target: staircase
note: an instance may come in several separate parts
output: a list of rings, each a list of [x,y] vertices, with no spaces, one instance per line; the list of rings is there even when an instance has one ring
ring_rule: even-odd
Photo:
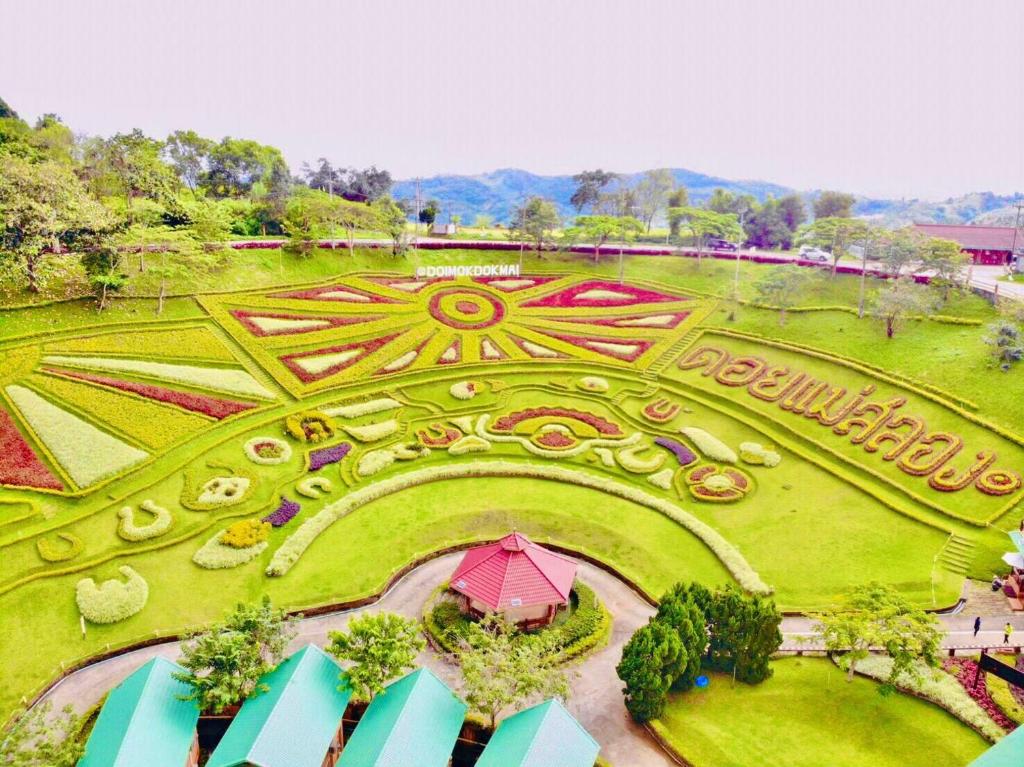
[[[965,576],[973,558],[975,543],[954,533],[949,537],[938,555],[938,560],[944,569],[959,576]]]
[[[641,372],[641,377],[647,380],[656,380],[658,376],[668,365],[679,357],[696,339],[702,331],[701,327],[695,326],[677,340],[657,359]]]

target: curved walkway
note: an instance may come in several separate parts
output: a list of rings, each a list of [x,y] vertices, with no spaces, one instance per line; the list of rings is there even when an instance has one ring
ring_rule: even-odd
[[[614,672],[623,646],[635,630],[645,623],[655,611],[650,605],[615,576],[590,564],[579,561],[578,577],[592,587],[614,617],[612,636],[606,646],[572,667],[571,692],[568,708],[600,743],[602,756],[613,764],[634,767],[662,767],[673,763],[641,727],[632,722],[623,706],[620,681]],[[437,585],[447,579],[463,554],[459,552],[436,558],[412,570],[372,605],[305,619],[298,624],[299,632],[288,651],[292,651],[310,642],[325,645],[329,631],[343,629],[354,614],[383,610],[419,619],[424,602]],[[57,711],[68,703],[81,712],[95,704],[107,691],[148,660],[160,656],[174,661],[181,654],[178,641],[147,647],[90,665],[69,675],[46,694],[40,701],[51,701]],[[419,664],[430,668],[456,690],[461,686],[458,669],[428,648],[418,658]]]

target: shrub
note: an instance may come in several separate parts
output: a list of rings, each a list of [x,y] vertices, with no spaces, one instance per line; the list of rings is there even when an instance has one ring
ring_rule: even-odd
[[[333,485],[329,479],[325,477],[307,477],[299,482],[296,486],[296,491],[298,494],[308,498],[319,498],[322,493],[330,494],[333,490]]]
[[[144,578],[128,566],[120,566],[119,571],[126,581],[111,579],[97,585],[93,578],[86,578],[79,581],[76,586],[76,602],[83,617],[90,622],[98,624],[109,624],[125,620],[143,609],[148,599],[148,585]]]
[[[125,506],[118,512],[119,522],[117,531],[119,536],[126,541],[135,542],[159,537],[167,532],[173,524],[173,517],[170,511],[165,508],[157,506],[152,500],[147,499],[142,502],[141,508],[153,516],[152,521],[148,524],[139,526],[135,524],[133,508]]]
[[[239,549],[249,548],[267,540],[272,524],[255,519],[249,519],[237,522],[228,527],[222,534],[220,538],[221,543],[232,548]]]
[[[335,430],[333,420],[323,413],[318,411],[306,411],[288,416],[285,421],[285,428],[288,434],[302,442],[318,443],[328,440],[334,436]]]
[[[344,426],[345,431],[355,439],[361,442],[376,442],[394,434],[399,430],[399,422],[395,419],[392,419],[360,426],[350,425]]]

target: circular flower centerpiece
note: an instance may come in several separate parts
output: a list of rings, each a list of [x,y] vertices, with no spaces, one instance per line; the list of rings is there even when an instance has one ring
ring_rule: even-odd
[[[495,296],[483,291],[468,287],[456,287],[438,291],[431,296],[428,305],[429,312],[432,317],[446,326],[461,330],[478,330],[491,327],[501,322],[507,312],[503,302]]]
[[[704,464],[689,471],[684,477],[690,493],[698,500],[717,502],[730,502],[740,500],[749,492],[752,486],[749,477],[741,471],[732,467],[722,467],[712,464]]]
[[[292,448],[287,442],[271,437],[256,437],[247,441],[244,446],[246,455],[252,462],[262,465],[277,465],[288,461],[292,454]]]

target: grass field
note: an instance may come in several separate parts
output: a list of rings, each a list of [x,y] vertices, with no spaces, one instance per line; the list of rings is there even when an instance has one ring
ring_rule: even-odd
[[[880,696],[876,682],[858,677],[848,684],[842,672],[826,659],[794,658],[774,662],[774,677],[759,685],[733,684],[729,676],[713,674],[709,688],[673,697],[658,724],[659,730],[679,753],[699,767],[823,767],[930,767],[966,765],[988,747],[985,740],[937,706],[904,695]]]
[[[807,611],[833,605],[854,586],[873,578],[893,585],[918,604],[943,607],[955,601],[965,572],[986,572],[1002,553],[1004,527],[1015,527],[1023,511],[971,488],[942,494],[810,423],[794,436],[778,426],[790,415],[672,365],[691,345],[712,339],[736,353],[754,353],[853,388],[872,382],[908,398],[906,409],[966,438],[966,452],[992,447],[1017,468],[1019,445],[958,413],[940,393],[915,390],[915,380],[969,403],[968,414],[1011,431],[1024,431],[1024,404],[1005,394],[1019,373],[1003,374],[986,366],[982,327],[917,320],[888,342],[877,324],[836,309],[795,313],[780,327],[777,312],[741,305],[732,321],[717,296],[730,294],[733,263],[636,256],[626,261],[627,288],[617,287],[617,263],[557,254],[525,257],[524,276],[534,271],[542,281],[527,288],[457,284],[465,294],[441,305],[427,301],[452,285],[390,285],[419,264],[502,263],[519,254],[420,250],[399,261],[385,252],[338,250],[300,260],[277,251],[238,251],[214,280],[172,286],[172,293],[199,293],[169,299],[159,320],[152,298],[119,299],[102,315],[83,299],[0,311],[0,409],[37,454],[39,466],[64,482],[63,492],[0,489],[0,609],[6,617],[0,626],[0,718],[71,663],[114,647],[207,624],[233,603],[267,593],[282,605],[299,608],[354,599],[376,592],[403,566],[453,543],[495,538],[511,529],[595,556],[655,596],[680,579],[720,584],[747,572],[770,586],[781,608]],[[284,576],[263,574],[300,528],[341,498],[416,470],[471,466],[482,458],[571,469],[594,486],[517,476],[432,481],[368,503],[323,528]],[[285,436],[285,416],[383,397],[394,399],[390,412],[339,416],[329,445],[351,444],[349,456],[321,471],[335,489],[316,501],[296,494],[310,446]],[[782,461],[775,468],[737,463],[745,488],[735,503],[704,502],[688,488],[687,473],[699,464],[722,472],[723,460],[679,434],[680,426],[699,426],[732,449],[751,441],[776,449]],[[302,503],[298,519],[271,533],[267,551],[235,569],[207,570],[192,563],[193,552],[233,521],[270,513],[284,496]],[[122,623],[79,629],[74,586],[81,577],[113,578],[122,564],[132,565],[150,583],[149,603]],[[117,511],[150,500],[173,512],[174,526],[165,537],[134,543],[117,537]],[[870,373],[753,341],[699,333],[718,327],[828,350],[907,378],[882,384]],[[236,471],[252,480],[243,502],[198,512],[184,506],[190,487]],[[453,432],[483,439],[486,453],[449,454],[445,440],[426,453],[393,454],[373,476],[357,469],[368,456]],[[850,307],[857,303],[857,279],[813,279],[802,305]],[[286,439],[293,456],[279,465],[254,465],[241,450],[248,438]],[[985,301],[966,295],[953,300],[941,313],[984,323],[996,316]],[[132,461],[104,473],[94,469],[112,439]],[[741,295],[753,297],[752,281],[774,267],[741,263]],[[677,440],[696,457],[684,468],[654,438]],[[571,412],[523,417],[523,427],[497,428],[500,418],[547,408]],[[317,282],[333,295],[268,295]],[[812,682],[773,688],[795,665],[782,664],[772,688],[802,696]],[[644,414],[661,399],[676,409],[663,424]],[[46,561],[38,542],[72,554],[66,561]],[[876,711],[869,682],[868,695],[847,701],[859,711]],[[694,532],[701,524],[725,541],[720,550]],[[635,497],[671,503],[686,523]],[[83,441],[70,454],[60,439],[70,428]],[[78,553],[55,537],[62,532],[84,544]],[[164,417],[167,408],[187,406],[201,411]],[[468,398],[455,391],[470,380],[476,387]]]

